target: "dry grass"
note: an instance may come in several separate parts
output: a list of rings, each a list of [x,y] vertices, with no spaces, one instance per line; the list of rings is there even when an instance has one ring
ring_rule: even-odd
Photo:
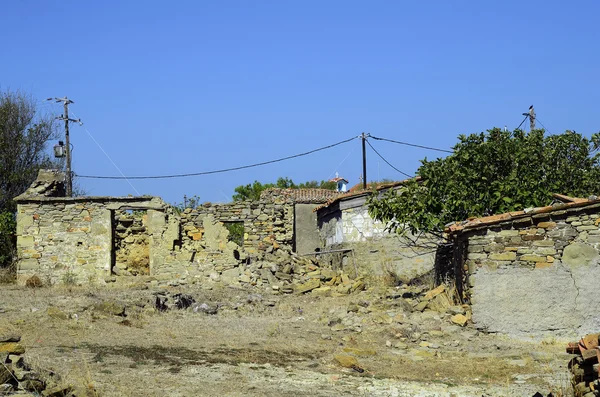
[[[147,396],[164,395],[164,387],[170,385],[193,395],[194,371],[209,377],[214,375],[202,371],[223,371],[233,380],[229,384],[216,378],[205,382],[204,388],[221,394],[225,390],[239,390],[248,387],[244,372],[253,366],[262,372],[268,368],[287,368],[332,376],[343,371],[333,362],[333,355],[343,352],[344,346],[376,351],[375,355],[358,357],[366,371],[363,375],[349,370],[348,375],[377,379],[417,380],[449,384],[512,384],[514,375],[535,373],[542,370],[540,362],[524,358],[524,366],[511,365],[512,355],[508,358],[496,356],[474,358],[469,354],[472,350],[490,352],[490,341],[464,342],[457,348],[444,348],[428,351],[407,340],[414,332],[422,332],[418,327],[409,330],[402,324],[374,324],[366,313],[362,332],[334,331],[326,323],[332,311],[347,307],[351,303],[370,301],[369,308],[377,307],[379,297],[363,294],[334,298],[317,298],[309,296],[273,297],[279,301],[275,308],[247,301],[248,292],[227,288],[204,291],[191,287],[184,291],[195,296],[198,303],[223,304],[222,311],[214,316],[186,311],[156,312],[151,305],[152,293],[144,286],[132,289],[104,287],[89,288],[74,286],[70,288],[27,289],[12,287],[0,291],[2,306],[11,308],[0,321],[22,335],[29,353],[38,359],[40,364],[49,366],[66,375],[65,380],[93,396],[96,389],[105,395],[136,395],[142,384]],[[109,300],[127,302],[127,319],[93,311],[94,303]],[[69,315],[67,320],[48,317],[46,311],[50,303]],[[411,346],[403,353],[385,346],[388,339],[394,343],[404,339]],[[525,357],[531,346],[515,344],[516,354]],[[552,351],[559,349],[559,344],[547,343],[542,348]],[[413,360],[413,351],[425,352],[420,361]],[[440,300],[449,303],[452,299],[452,290]]]

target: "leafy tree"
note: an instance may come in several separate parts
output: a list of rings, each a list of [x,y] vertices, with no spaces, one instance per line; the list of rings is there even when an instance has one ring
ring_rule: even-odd
[[[445,158],[432,161],[422,160],[417,173],[422,179],[408,181],[401,190],[390,190],[380,198],[373,194],[369,200],[369,211],[372,216],[384,222],[391,222],[391,228],[399,232],[423,232],[440,233],[447,223],[532,207],[548,205],[552,199],[552,192],[582,197],[600,193],[600,154],[594,154],[600,146],[600,134],[595,134],[589,139],[575,132],[567,131],[563,134],[545,136],[543,130],[506,132],[496,128],[484,133],[458,136],[459,142],[454,148],[454,153]]]
[[[321,181],[322,182],[310,181],[296,185],[291,178],[285,177],[281,177],[277,179],[276,183],[270,183],[262,184],[261,182],[255,181],[251,184],[237,186],[234,190],[237,193],[233,195],[233,201],[253,200],[255,201],[260,199],[260,196],[263,191],[270,188],[294,189],[307,188],[318,188],[331,190],[335,190],[337,186],[335,182]]]
[[[40,115],[36,107],[34,99],[19,92],[8,92],[0,92],[0,240],[0,267],[6,267],[11,263],[14,247],[15,224],[14,220],[16,205],[13,199],[26,190],[35,179],[40,168],[51,168],[56,165],[51,159],[46,151],[46,145],[49,139],[54,138],[53,117]]]

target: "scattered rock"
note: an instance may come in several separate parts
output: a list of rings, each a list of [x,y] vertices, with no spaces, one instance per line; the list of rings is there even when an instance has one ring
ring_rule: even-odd
[[[104,315],[125,317],[125,311],[126,307],[125,304],[121,303],[112,300],[108,300],[95,304],[93,307],[95,311],[104,314]]]
[[[320,287],[320,280],[315,278],[316,279],[311,279],[305,283],[296,286],[295,291],[300,294],[305,293]]]
[[[464,315],[466,314],[466,310],[462,306],[456,305],[455,306],[451,306],[446,309],[446,312],[454,315],[459,314]]]
[[[43,286],[43,282],[41,280],[37,275],[33,275],[27,279],[25,285],[29,288],[40,288]]]
[[[445,286],[446,285],[442,284],[440,285],[434,289],[427,292],[423,298],[425,300],[430,300],[437,296],[443,292],[445,291]]]
[[[22,354],[26,351],[25,350],[24,346],[19,343],[11,342],[3,342],[5,343],[0,343],[0,353],[18,354]]]
[[[364,370],[359,365],[358,361],[355,357],[348,355],[334,355],[334,360],[341,366],[345,368],[350,368],[362,373]]]
[[[452,316],[451,319],[450,318],[451,322],[462,327],[463,327],[467,324],[468,320],[468,319],[465,315],[459,314]]]

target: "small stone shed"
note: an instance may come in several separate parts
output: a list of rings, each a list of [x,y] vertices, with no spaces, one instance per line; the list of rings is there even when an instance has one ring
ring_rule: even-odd
[[[593,196],[589,199],[573,198],[557,194],[555,203],[549,206],[529,209],[465,221],[451,225],[445,230],[452,244],[445,263],[448,268],[436,270],[454,277],[465,299],[471,303],[474,323],[481,330],[524,336],[564,335],[571,336],[595,332],[600,329],[600,317],[597,310],[600,305],[599,283],[600,277],[600,200]]]
[[[416,236],[401,237],[394,233],[389,233],[385,224],[372,218],[368,211],[367,200],[370,195],[377,193],[381,195],[391,189],[397,190],[402,188],[406,181],[399,181],[391,183],[381,184],[365,190],[353,186],[350,192],[341,195],[316,208],[317,217],[322,244],[326,250],[345,249],[351,250],[356,255],[356,261],[364,267],[367,272],[379,276],[392,276],[404,281],[426,274],[433,269],[437,239],[430,236],[422,236],[415,245]]]
[[[64,174],[51,170],[41,170],[37,179],[25,193],[15,198],[17,205],[17,278],[22,283],[34,274],[51,284],[63,282],[80,283],[102,281],[114,276],[150,276],[158,282],[166,281],[211,283],[216,280],[227,280],[231,283],[244,283],[261,284],[262,278],[258,275],[265,260],[289,262],[296,247],[314,250],[313,244],[318,244],[316,220],[311,208],[331,198],[336,192],[316,192],[311,189],[299,192],[271,191],[258,201],[246,201],[223,204],[204,204],[194,209],[187,209],[181,213],[157,197],[64,197]],[[312,217],[303,216],[307,211]]]

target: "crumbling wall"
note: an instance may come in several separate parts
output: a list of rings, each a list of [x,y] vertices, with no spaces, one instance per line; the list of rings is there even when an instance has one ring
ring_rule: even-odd
[[[462,237],[468,239],[468,253],[464,269],[468,274],[468,284],[476,326],[487,331],[521,335],[545,334],[550,332],[554,335],[584,334],[597,331],[600,326],[600,320],[594,310],[599,303],[597,283],[600,278],[600,217],[597,212],[600,206],[593,205],[581,208],[572,208],[527,216],[490,227],[467,232]]]
[[[88,197],[69,198],[63,197],[28,197],[20,196],[17,200],[17,230],[18,280],[22,282],[34,274],[51,284],[62,282],[69,283],[83,283],[97,280],[111,275],[114,247],[113,213],[124,208],[134,208],[143,209],[152,208],[164,210],[165,204],[159,198],[132,198]]]
[[[339,269],[321,268],[314,258],[302,257],[292,252],[294,241],[294,201],[281,199],[223,204],[207,204],[180,212],[155,197],[85,197],[73,198],[44,196],[59,191],[62,181],[51,180],[56,174],[45,174],[26,194],[18,197],[18,278],[22,283],[35,274],[48,284],[65,283],[77,284],[98,281],[114,280],[118,276],[142,276],[152,283],[176,285],[190,283],[198,283],[209,289],[216,284],[247,287],[260,287],[276,293],[308,292],[316,289],[318,293],[347,293],[364,288],[364,284],[354,275],[350,277]]]
[[[146,226],[147,220],[147,216],[146,211],[122,211],[113,212],[113,250],[114,262],[112,266],[112,273],[119,275],[150,275],[149,261],[150,241]]]

